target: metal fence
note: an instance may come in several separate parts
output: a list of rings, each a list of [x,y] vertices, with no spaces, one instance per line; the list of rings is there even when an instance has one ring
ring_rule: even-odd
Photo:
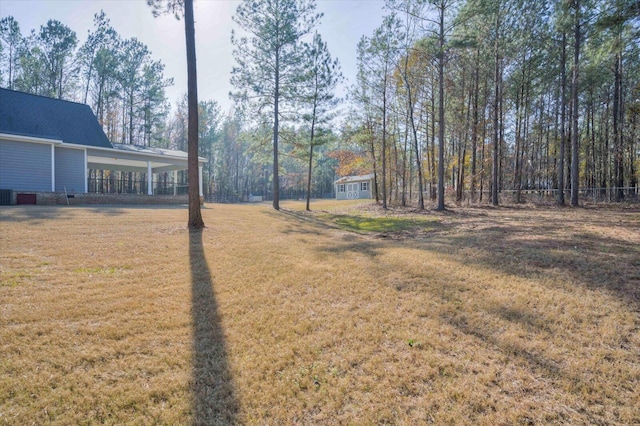
[[[121,178],[107,177],[101,178],[88,178],[88,193],[95,193],[124,194],[132,194],[141,195],[148,194],[148,183],[146,179],[128,179],[128,177]],[[181,195],[188,193],[188,185],[180,183],[175,183],[161,179],[152,181],[153,195]]]
[[[622,200],[640,200],[640,187],[612,187],[610,188],[580,188],[578,191],[579,200],[583,202],[603,203],[604,202],[616,202],[619,193]],[[520,202],[528,202],[553,203],[557,198],[559,189],[523,189],[519,191],[510,189],[511,190],[502,190],[498,192],[499,201],[508,203],[513,202],[518,202],[518,192],[520,196]],[[482,201],[487,202],[491,200],[491,192],[483,189],[482,194]],[[471,201],[472,195],[470,190],[464,190],[462,201]],[[568,204],[571,194],[570,189],[564,189],[565,200]],[[474,199],[476,202],[480,200],[480,191],[476,191]],[[452,190],[450,196],[455,196]],[[428,191],[424,197],[429,196]]]

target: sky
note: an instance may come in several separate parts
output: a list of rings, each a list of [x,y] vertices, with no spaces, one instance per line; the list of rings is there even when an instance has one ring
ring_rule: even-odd
[[[136,38],[148,46],[154,60],[161,60],[165,65],[165,78],[174,78],[174,85],[166,89],[168,100],[173,104],[187,91],[186,60],[184,33],[184,22],[167,15],[154,18],[145,0],[0,0],[0,17],[13,16],[19,24],[23,36],[27,36],[32,29],[36,31],[50,19],[57,19],[77,33],[80,47],[86,39],[88,32],[93,29],[93,15],[103,10],[114,28],[122,38]],[[216,100],[225,112],[233,106],[228,94],[232,89],[229,80],[234,61],[230,39],[232,29],[237,27],[232,18],[240,0],[194,0],[198,83],[198,96],[200,100]],[[369,36],[382,23],[384,0],[316,0],[318,11],[324,13],[318,31],[327,43],[331,56],[339,58],[346,81],[338,96],[344,96],[348,85],[356,79],[356,45],[363,35]]]

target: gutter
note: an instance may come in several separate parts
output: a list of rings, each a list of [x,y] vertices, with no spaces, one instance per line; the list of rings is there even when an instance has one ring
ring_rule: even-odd
[[[44,144],[50,144],[59,145],[63,144],[63,140],[36,137],[11,134],[4,133],[0,133],[0,139],[10,140],[14,141],[23,142],[37,143]]]
[[[91,150],[106,151],[112,153],[128,154],[139,155],[148,157],[152,157],[162,159],[171,159],[187,161],[187,157],[179,157],[166,154],[157,154],[134,151],[122,150],[115,148],[106,148],[100,147],[86,146],[87,149]],[[202,157],[198,157],[198,163],[208,163],[207,159]]]

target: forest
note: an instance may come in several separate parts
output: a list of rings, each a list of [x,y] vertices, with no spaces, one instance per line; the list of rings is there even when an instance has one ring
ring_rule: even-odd
[[[531,0],[386,0],[384,19],[373,33],[364,36],[355,48],[359,72],[347,81],[316,28],[322,18],[312,0],[246,0],[238,6],[234,19],[240,30],[230,35],[236,64],[231,73],[233,110],[222,111],[216,99],[199,102],[199,153],[210,161],[204,171],[204,195],[210,201],[244,201],[251,194],[271,198],[333,197],[333,183],[339,176],[374,173],[376,199],[385,209],[388,204],[446,207],[446,202],[495,204],[540,199],[577,206],[581,201],[619,201],[638,198],[640,173],[640,5],[636,0],[561,0],[542,2]],[[90,104],[111,142],[187,150],[187,95],[172,106],[164,93],[173,80],[164,74],[164,67],[141,41],[118,34],[103,11],[95,15],[93,28],[82,45],[73,29],[54,19],[26,35],[11,15],[0,20],[0,85],[5,88]],[[92,170],[91,179],[131,181],[137,177]],[[346,99],[337,99],[337,88],[348,86]]]

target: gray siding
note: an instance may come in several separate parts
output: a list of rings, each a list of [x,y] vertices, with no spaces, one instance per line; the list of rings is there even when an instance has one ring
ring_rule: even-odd
[[[51,145],[0,140],[0,189],[11,189],[15,191],[41,191],[48,192],[52,190],[51,161]]]
[[[336,200],[346,200],[347,198],[347,193],[345,192],[337,192],[337,189],[336,191]]]
[[[364,181],[360,181],[344,183],[345,188],[345,192],[339,192],[340,184],[335,184],[336,198],[337,200],[358,199],[368,199],[372,198],[372,194],[371,189],[373,182],[368,180]],[[367,182],[370,189],[365,191],[360,190],[362,182]]]
[[[55,147],[55,186],[56,192],[64,192],[66,187],[67,193],[84,193],[85,187],[84,179],[85,175],[84,166],[84,150],[58,147]]]

